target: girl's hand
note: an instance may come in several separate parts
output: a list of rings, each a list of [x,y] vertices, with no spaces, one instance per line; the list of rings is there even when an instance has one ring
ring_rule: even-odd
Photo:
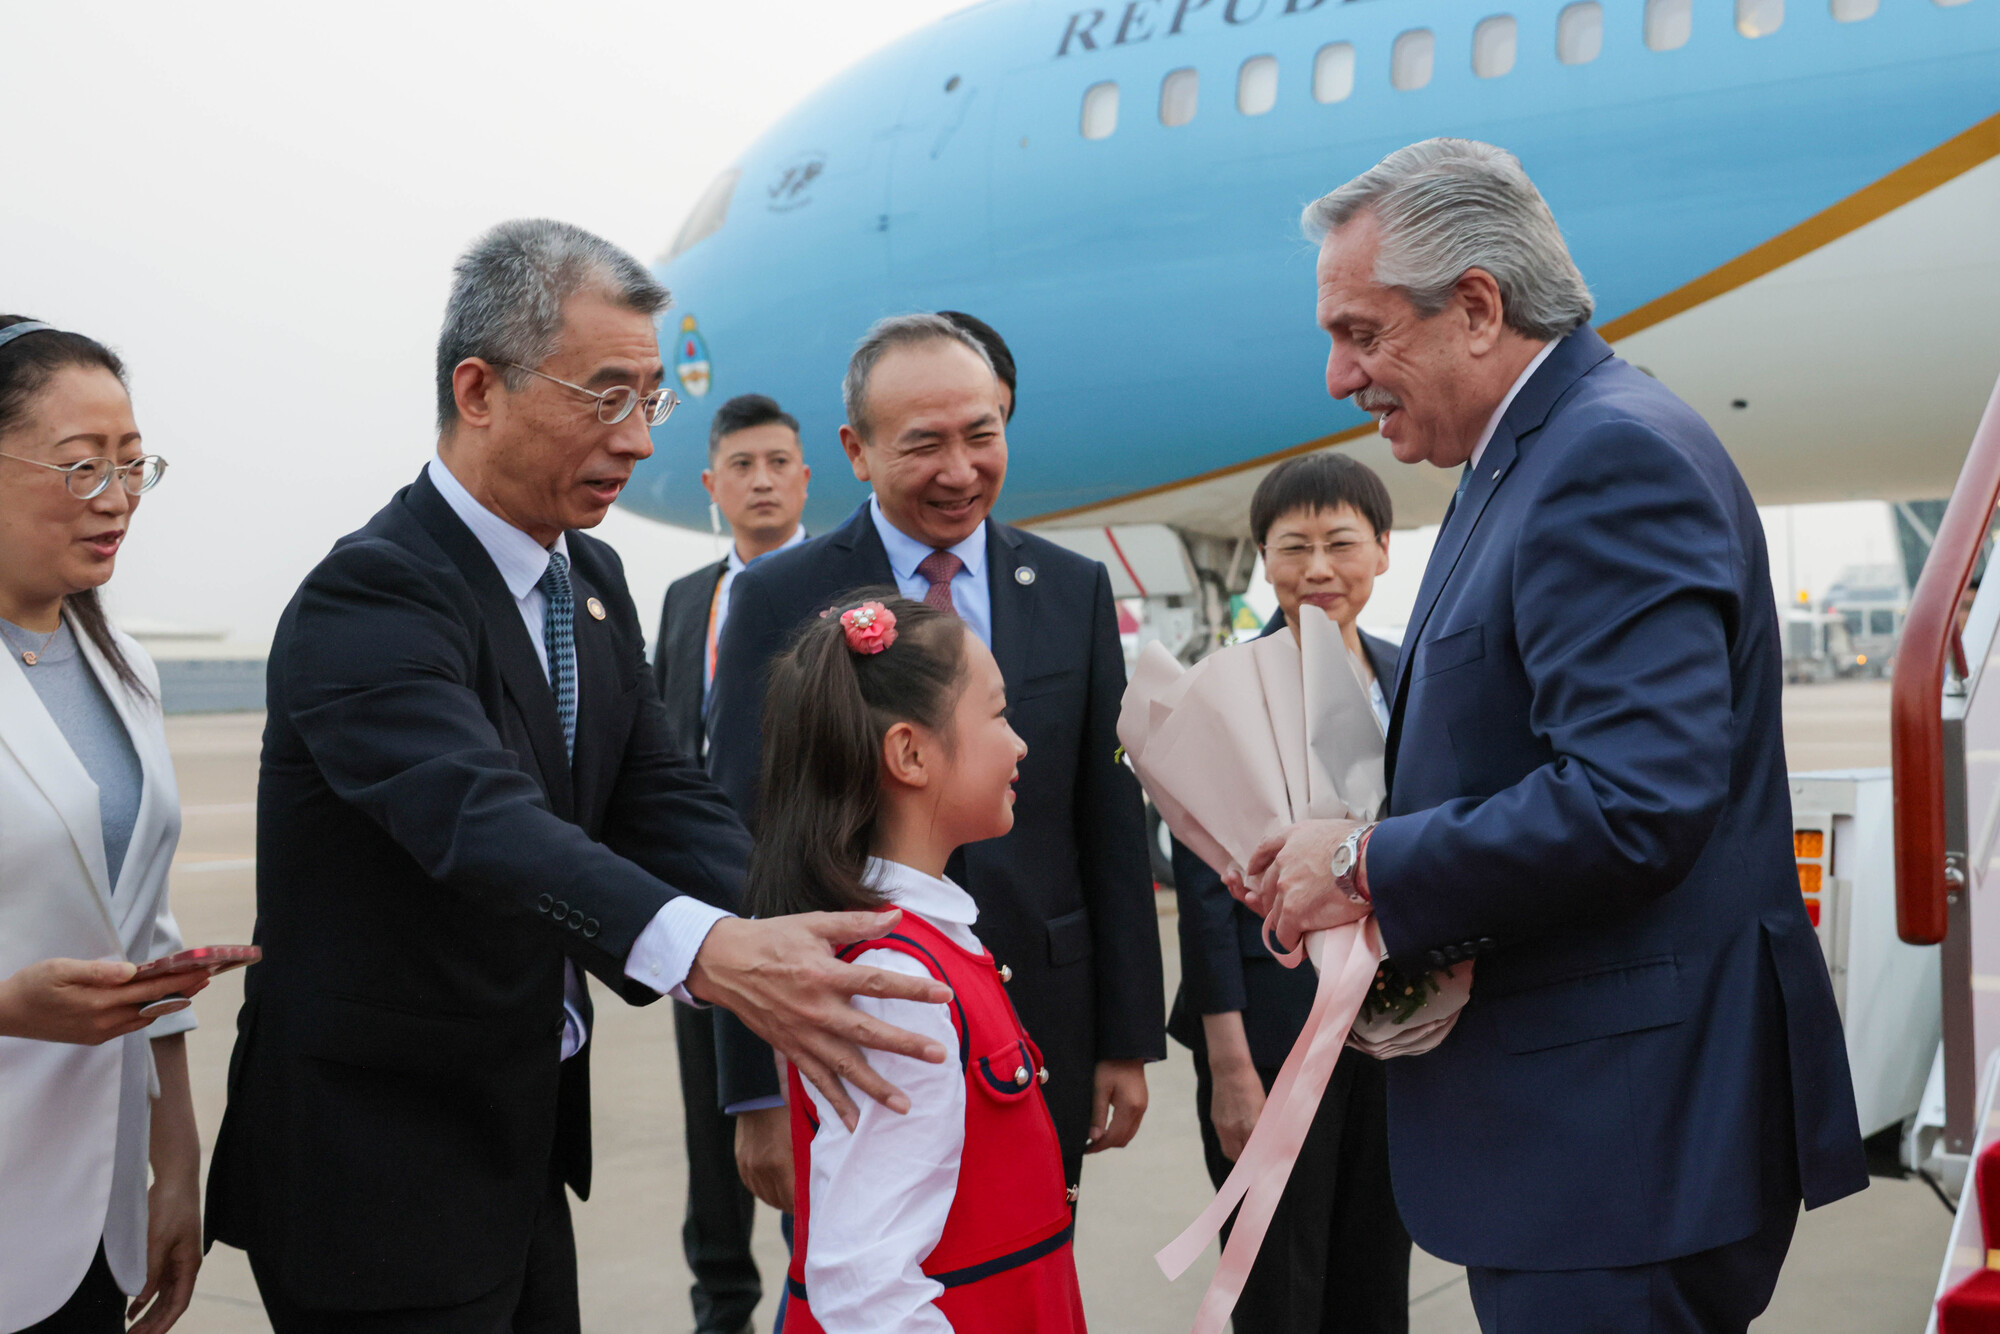
[[[735,1152],[739,1175],[748,1189],[760,1200],[783,1213],[792,1213],[794,1206],[794,1167],[788,1107],[779,1106],[739,1114],[736,1119]]]
[[[0,982],[0,1035],[94,1046],[145,1027],[156,1017],[139,1014],[141,1007],[172,996],[191,996],[208,985],[207,973],[182,973],[133,982],[135,966],[128,962],[51,958],[32,964]]]

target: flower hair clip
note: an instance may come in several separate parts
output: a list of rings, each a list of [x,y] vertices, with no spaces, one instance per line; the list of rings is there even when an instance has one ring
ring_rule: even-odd
[[[891,646],[896,640],[896,616],[879,601],[870,601],[842,613],[840,619],[848,647],[854,652],[866,655],[879,654]]]

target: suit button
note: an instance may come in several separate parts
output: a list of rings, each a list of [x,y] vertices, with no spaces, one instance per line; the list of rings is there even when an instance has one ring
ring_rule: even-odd
[[[1446,959],[1453,963],[1461,961],[1465,956],[1464,947],[1459,945],[1451,945],[1443,948],[1442,952]]]
[[[1049,1079],[1049,1071],[1045,1066],[1038,1069],[1036,1077],[1038,1082],[1045,1085]]]
[[[599,934],[600,924],[596,918],[587,918],[582,928],[583,933],[586,938],[594,938]]]
[[[1003,983],[1010,983],[1013,976],[1013,972],[1009,966],[1003,964],[998,969],[999,975]]]
[[[567,921],[568,926],[573,929],[581,929],[586,915],[578,908],[570,912]]]
[[[536,903],[537,910],[545,914],[551,911],[553,904],[552,895],[545,893],[540,895]]]
[[[1025,1086],[1029,1081],[1029,1073],[1024,1066],[1018,1067],[1014,1075],[1014,1081],[1017,1086]]]
[[[1433,971],[1441,970],[1449,966],[1449,961],[1442,950],[1433,949],[1426,957],[1429,968]]]
[[[1476,949],[1480,952],[1490,951],[1495,945],[1495,941],[1491,938],[1480,938],[1476,943]]]
[[[560,921],[566,917],[569,911],[569,907],[565,901],[556,901],[553,906],[552,911],[555,918]]]

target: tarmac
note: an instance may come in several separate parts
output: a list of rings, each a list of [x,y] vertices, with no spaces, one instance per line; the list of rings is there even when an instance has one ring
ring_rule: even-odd
[[[668,1001],[636,1010],[599,990],[594,1041],[595,1189],[590,1201],[574,1203],[585,1330],[598,1334],[679,1334],[693,1328],[678,1234],[686,1198],[682,1119]],[[1210,1199],[1193,1110],[1194,1078],[1187,1052],[1170,1042],[1168,1060],[1149,1067],[1151,1106],[1134,1144],[1088,1160],[1080,1203],[1076,1253],[1090,1327],[1101,1334],[1188,1330],[1214,1263],[1214,1253],[1169,1285],[1151,1259]],[[1947,1241],[1951,1217],[1921,1181],[1877,1179],[1859,1196],[1804,1214],[1772,1307],[1752,1328],[1759,1334],[1876,1334],[1922,1330]],[[173,906],[189,945],[248,942],[254,919],[254,822],[260,713],[174,716],[167,723],[186,818],[171,888]],[[1788,688],[1786,695],[1787,742],[1793,771],[1888,764],[1888,684],[1852,682]],[[196,1109],[206,1151],[220,1120],[241,984],[240,972],[219,978],[196,1002],[201,1025],[189,1038]],[[196,1334],[248,1334],[269,1329],[243,1254],[220,1245],[209,1255],[181,1330]],[[1419,1252],[1411,1276],[1411,1334],[1471,1334],[1476,1330],[1462,1269]],[[768,1289],[756,1328],[769,1330],[784,1258],[774,1214],[761,1209],[755,1244]],[[1161,894],[1159,923],[1169,996],[1178,979],[1173,896]]]

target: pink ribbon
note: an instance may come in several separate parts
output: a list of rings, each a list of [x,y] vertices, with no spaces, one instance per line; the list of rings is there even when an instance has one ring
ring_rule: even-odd
[[[1182,1234],[1155,1255],[1168,1280],[1178,1278],[1217,1235],[1239,1201],[1242,1206],[1216,1272],[1198,1310],[1192,1334],[1221,1334],[1247,1279],[1341,1051],[1379,966],[1382,952],[1379,930],[1373,916],[1323,933],[1319,983],[1307,1022],[1286,1060],[1238,1162],[1214,1200]],[[1287,967],[1295,967],[1304,953],[1304,941],[1288,954],[1277,951],[1267,933],[1267,944]]]

